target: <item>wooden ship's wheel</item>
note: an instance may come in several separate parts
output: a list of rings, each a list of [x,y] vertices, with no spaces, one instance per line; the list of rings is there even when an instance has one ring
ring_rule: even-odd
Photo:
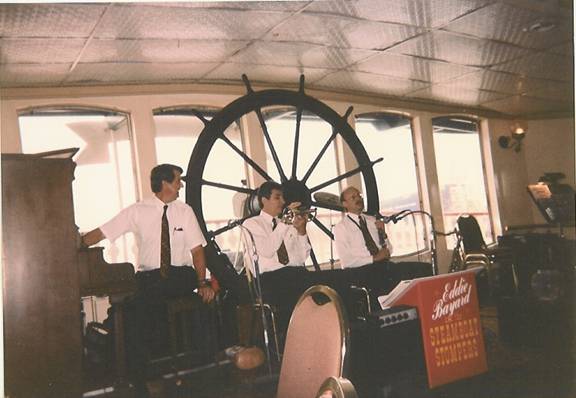
[[[353,110],[350,106],[343,117],[322,102],[304,93],[304,75],[300,79],[299,91],[276,89],[253,91],[247,76],[242,77],[248,93],[237,99],[219,111],[209,121],[199,112],[195,115],[202,120],[205,126],[200,135],[192,153],[187,171],[186,186],[186,201],[194,210],[206,240],[211,241],[217,236],[232,229],[245,219],[257,214],[258,208],[238,221],[214,230],[209,230],[206,225],[202,200],[202,191],[205,186],[223,190],[243,193],[254,200],[258,187],[234,186],[215,181],[213,172],[210,180],[205,177],[205,165],[214,146],[219,140],[223,142],[252,169],[266,180],[272,180],[268,172],[233,142],[226,134],[227,129],[243,116],[254,112],[260,124],[262,134],[280,178],[277,182],[282,185],[286,202],[300,201],[307,206],[336,210],[340,210],[339,206],[314,199],[315,194],[327,187],[353,175],[362,174],[365,186],[366,212],[377,213],[379,208],[378,190],[372,166],[381,159],[371,161],[354,130],[346,120]],[[294,137],[291,169],[287,168],[280,160],[263,113],[263,109],[276,106],[292,107],[295,113]],[[317,155],[303,175],[298,174],[299,148],[301,137],[301,122],[304,115],[312,115],[330,125],[332,133],[323,146],[319,148]],[[330,178],[322,183],[312,185],[309,178],[317,169],[318,164],[338,135],[349,147],[359,166],[342,174]],[[331,230],[316,218],[311,221],[325,233],[326,239],[333,239]],[[226,164],[222,164],[222,169],[227,168]]]

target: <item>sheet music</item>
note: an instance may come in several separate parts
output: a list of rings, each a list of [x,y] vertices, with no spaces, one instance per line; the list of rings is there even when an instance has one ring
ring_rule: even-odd
[[[382,309],[385,309],[391,306],[397,298],[399,298],[402,294],[409,286],[413,280],[401,280],[396,286],[389,294],[378,297],[378,301]]]

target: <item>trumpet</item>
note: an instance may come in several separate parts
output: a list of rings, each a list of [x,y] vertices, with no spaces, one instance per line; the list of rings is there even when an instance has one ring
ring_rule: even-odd
[[[301,207],[294,209],[287,207],[285,207],[280,217],[281,221],[287,224],[292,225],[295,217],[298,216],[306,217],[307,221],[312,221],[316,216],[317,212],[317,208],[311,208]]]

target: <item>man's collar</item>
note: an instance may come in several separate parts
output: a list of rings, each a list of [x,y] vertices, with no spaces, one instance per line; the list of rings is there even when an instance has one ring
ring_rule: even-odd
[[[275,218],[276,217],[274,217],[263,210],[261,210],[260,213],[260,215],[270,222]]]
[[[357,221],[358,221],[360,217],[360,215],[354,213],[348,212],[346,213],[352,220]]]

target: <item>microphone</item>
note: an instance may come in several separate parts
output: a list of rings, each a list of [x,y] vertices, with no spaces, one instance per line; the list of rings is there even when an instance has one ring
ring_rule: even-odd
[[[411,210],[406,209],[399,212],[391,215],[392,216],[382,216],[382,220],[386,223],[392,222],[395,224],[407,215]]]

